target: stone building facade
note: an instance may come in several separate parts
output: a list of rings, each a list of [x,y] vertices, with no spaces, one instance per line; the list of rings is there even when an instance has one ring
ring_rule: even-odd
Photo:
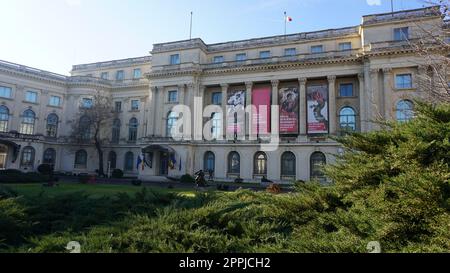
[[[427,94],[417,86],[417,76],[427,71],[426,62],[411,49],[411,43],[420,39],[420,31],[444,24],[437,8],[424,8],[393,13],[364,16],[360,25],[345,28],[212,44],[205,44],[201,39],[155,44],[149,56],[73,66],[71,76],[65,76],[0,60],[0,168],[34,171],[40,163],[51,163],[57,171],[76,174],[83,173],[94,173],[98,166],[97,153],[92,145],[74,145],[69,139],[73,118],[84,104],[89,103],[97,89],[111,95],[118,118],[111,122],[111,132],[104,136],[105,169],[122,169],[127,176],[137,176],[143,179],[162,179],[166,177],[176,177],[202,169],[211,169],[216,180],[229,182],[239,177],[248,182],[259,181],[263,176],[274,181],[285,182],[318,178],[324,181],[320,166],[334,162],[334,155],[342,152],[338,144],[328,137],[350,131],[369,131],[378,129],[371,121],[378,118],[395,119],[406,121],[412,117],[413,107],[412,99],[417,97],[426,98]],[[229,136],[230,127],[227,106],[232,105],[233,95],[240,92],[245,100],[244,106],[268,103],[282,108],[288,106],[282,90],[292,92],[288,102],[296,109],[283,112],[275,108],[266,113],[254,113],[255,108],[249,109],[241,124],[233,124],[231,131],[239,127],[242,137]],[[174,139],[170,130],[188,115],[173,110],[176,105],[189,106],[191,132],[184,131],[181,139]],[[206,140],[202,132],[207,122],[214,127],[206,129],[215,137]],[[276,138],[278,142],[275,149],[265,149],[266,144]],[[216,106],[214,111],[205,114],[205,109],[212,104]],[[291,119],[281,120],[280,115],[288,115]],[[270,128],[265,135],[257,130]],[[279,130],[283,125],[288,127],[284,133]],[[145,162],[138,166],[139,158]]]

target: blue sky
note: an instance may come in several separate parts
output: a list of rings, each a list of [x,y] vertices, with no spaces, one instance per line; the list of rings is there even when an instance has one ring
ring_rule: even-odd
[[[182,40],[189,38],[189,25],[190,11],[194,11],[193,36],[202,38],[206,43],[212,43],[282,34],[284,30],[283,12],[287,11],[294,21],[288,24],[288,33],[292,33],[350,26],[360,24],[362,15],[390,12],[390,0],[0,0],[0,38],[0,59],[35,67],[63,74],[68,74],[73,64],[93,62],[147,55],[154,43]],[[423,0],[394,0],[396,10],[423,7]]]

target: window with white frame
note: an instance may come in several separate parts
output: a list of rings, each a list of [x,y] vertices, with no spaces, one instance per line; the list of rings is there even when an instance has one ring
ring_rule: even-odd
[[[216,63],[223,63],[224,61],[224,57],[222,56],[214,56],[213,62]]]
[[[168,102],[170,103],[174,103],[178,101],[178,92],[175,90],[171,90],[173,91],[169,91],[168,94]]]
[[[57,96],[50,96],[49,101],[49,105],[52,106],[58,107],[61,106],[61,97]]]
[[[352,45],[351,42],[345,42],[343,43],[339,43],[339,49],[340,51],[344,51],[351,50],[352,49]]]
[[[93,106],[93,99],[89,98],[83,98],[81,103],[81,107],[87,109],[92,108]]]
[[[240,54],[236,54],[236,61],[246,61],[247,57],[246,53],[238,53]]]
[[[26,91],[25,100],[25,101],[33,103],[37,103],[37,100],[38,96],[37,92],[33,91]]]
[[[0,86],[0,97],[7,98],[11,98],[12,96],[12,88],[3,86]]]
[[[394,31],[394,40],[397,41],[405,41],[409,39],[409,28],[407,27],[403,27],[401,28],[395,28]]]
[[[412,74],[400,74],[396,75],[395,83],[396,89],[410,89],[413,87],[412,82]]]
[[[296,54],[296,48],[286,48],[284,51],[284,55],[287,56],[295,56]]]
[[[311,53],[315,54],[319,53],[323,53],[324,51],[324,49],[323,45],[314,45],[316,46],[311,46]]]
[[[178,54],[174,54],[170,56],[170,63],[171,65],[175,65],[180,64],[180,55]]]
[[[132,100],[131,103],[131,110],[134,111],[138,111],[140,107],[140,101],[138,100]]]
[[[133,73],[133,77],[134,79],[138,79],[141,78],[142,74],[141,69],[137,68],[139,69],[134,69]]]
[[[266,58],[270,58],[271,56],[271,52],[269,51],[262,51],[259,53],[259,57],[262,59]]]

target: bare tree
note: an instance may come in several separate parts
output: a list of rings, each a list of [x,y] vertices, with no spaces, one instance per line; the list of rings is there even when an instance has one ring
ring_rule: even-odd
[[[443,20],[436,21],[431,25],[420,22],[415,23],[418,30],[418,37],[414,41],[410,41],[410,44],[417,55],[421,57],[424,62],[420,67],[421,71],[418,75],[418,87],[424,92],[430,95],[429,100],[436,102],[450,102],[450,93],[449,80],[450,72],[449,68],[450,60],[450,46],[449,42],[450,36],[450,21],[448,21],[450,4],[449,6],[449,0],[432,0],[428,1],[424,1],[425,4],[434,6],[438,14],[440,14]]]
[[[72,129],[70,137],[71,137],[73,143],[94,145],[99,159],[98,176],[104,176],[104,153],[103,148],[105,143],[108,141],[104,136],[108,136],[112,126],[112,122],[116,115],[113,109],[112,97],[103,91],[97,90],[90,100],[81,105],[80,110],[72,122]]]

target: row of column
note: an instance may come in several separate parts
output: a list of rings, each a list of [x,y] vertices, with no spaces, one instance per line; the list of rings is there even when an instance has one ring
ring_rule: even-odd
[[[379,69],[370,69],[370,67],[366,66],[363,73],[357,75],[359,83],[359,112],[361,131],[365,132],[376,129],[371,121],[381,118],[392,119],[393,107],[392,95],[393,85],[393,74],[391,68]],[[202,99],[207,87],[208,86],[201,86],[197,83],[190,83],[190,84],[178,86],[179,102],[181,104],[190,105],[192,113],[192,128],[194,132],[201,133],[203,128],[203,122],[196,122],[197,119],[203,121],[202,115],[203,107],[203,103],[198,107],[194,107],[194,97]],[[151,87],[151,109],[148,118],[148,135],[152,135],[163,136],[166,117],[165,111],[161,111],[166,103],[164,95],[164,87]],[[338,112],[336,101],[337,97],[336,82],[336,75],[327,76],[329,95],[329,130],[330,134],[336,134],[338,125]],[[299,86],[299,116],[300,135],[307,135],[307,99],[306,88],[308,80],[305,76],[305,78],[298,78]],[[228,92],[230,85],[229,83],[220,84],[222,95],[222,108],[224,115],[223,121],[224,129],[226,129],[226,112]],[[278,95],[280,80],[272,80],[272,100],[274,105],[278,105]],[[253,82],[245,82],[247,106],[252,104],[252,98]],[[251,126],[246,126],[246,133],[250,134]]]

